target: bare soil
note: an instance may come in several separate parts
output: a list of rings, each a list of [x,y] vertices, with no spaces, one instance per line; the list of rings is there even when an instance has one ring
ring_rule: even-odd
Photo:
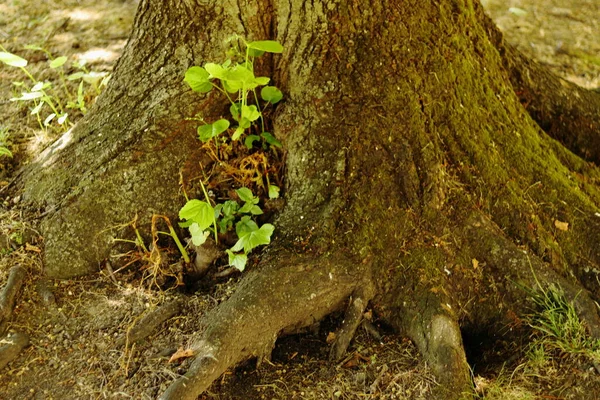
[[[102,270],[98,275],[70,281],[47,281],[43,278],[40,252],[43,247],[43,239],[36,231],[37,211],[23,208],[18,197],[2,197],[0,209],[0,282],[6,282],[10,268],[18,264],[27,268],[28,276],[16,306],[9,333],[23,332],[30,336],[30,346],[0,372],[0,399],[20,399],[155,398],[177,376],[185,372],[191,360],[183,358],[169,364],[171,355],[191,341],[199,330],[198,317],[227,298],[235,290],[238,276],[208,279],[198,288],[160,290],[139,271],[140,262],[120,271]],[[228,372],[202,399],[431,399],[431,387],[437,384],[412,343],[373,321],[379,337],[361,329],[343,362],[334,365],[328,361],[327,337],[341,318],[334,315],[309,332],[280,339],[270,361],[257,368],[254,361]],[[136,0],[87,0],[27,1],[7,0],[0,4],[0,45],[30,61],[30,71],[40,78],[56,80],[43,53],[24,49],[27,44],[41,45],[55,56],[63,55],[79,60],[87,59],[89,68],[95,71],[110,71],[126,42],[136,9]],[[597,0],[489,1],[482,2],[506,35],[506,39],[565,78],[587,88],[600,87],[600,4]],[[499,343],[496,338],[481,336],[468,337],[467,345],[476,383],[488,398],[600,398],[600,382],[597,371],[587,361],[572,357],[548,361],[537,371],[525,366],[523,342]],[[8,184],[19,168],[61,133],[61,129],[42,130],[23,104],[9,101],[17,92],[11,82],[25,79],[17,69],[0,66],[0,129],[9,136],[6,142],[15,155],[14,159],[0,158],[0,189]],[[118,341],[141,320],[175,299],[181,299],[181,311],[138,342],[119,345]],[[500,397],[493,397],[493,385],[501,385],[506,389]],[[73,122],[82,116],[73,113]]]

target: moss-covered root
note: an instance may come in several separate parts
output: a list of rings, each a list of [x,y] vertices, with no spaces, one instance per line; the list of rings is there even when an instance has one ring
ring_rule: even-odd
[[[551,285],[556,285],[562,288],[568,301],[572,301],[580,319],[585,322],[591,335],[596,338],[600,338],[600,318],[598,314],[596,305],[586,290],[582,290],[578,282],[573,282],[574,278],[562,276],[536,256],[519,248],[496,226],[482,215],[476,214],[471,216],[466,226],[466,237],[472,243],[477,243],[477,247],[471,248],[472,256],[485,263],[492,270],[499,270],[506,280],[504,295],[508,298],[517,299],[526,299],[527,293],[523,288],[535,290],[548,290]],[[529,305],[524,303],[520,305],[512,304],[517,312],[526,312]]]
[[[469,366],[467,362],[458,321],[450,305],[445,297],[434,293],[423,287],[417,294],[415,303],[402,311],[401,319],[404,330],[417,346],[420,352],[430,365],[438,380],[438,384],[436,398],[442,398],[447,400],[472,398],[472,389]]]
[[[543,66],[526,57],[513,47],[504,42],[502,35],[492,20],[479,8],[480,17],[484,19],[489,36],[502,57],[503,64],[509,75],[510,80],[515,91],[529,113],[542,129],[574,153],[587,160],[600,164],[600,93],[582,88],[559,77]]]
[[[251,271],[240,283],[233,296],[204,317],[206,328],[199,339],[188,348],[197,356],[188,372],[172,384],[160,398],[166,400],[194,399],[228,368],[252,357],[268,357],[278,336],[283,332],[291,333],[313,324],[332,312],[340,309],[351,295],[358,293],[367,273],[339,254],[317,259],[278,254],[265,261],[262,270]]]

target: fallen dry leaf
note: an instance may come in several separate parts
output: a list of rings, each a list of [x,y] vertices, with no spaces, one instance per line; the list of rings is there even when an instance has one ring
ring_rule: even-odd
[[[564,222],[557,220],[555,220],[554,223],[555,227],[560,230],[564,231],[568,231],[568,226],[570,225],[566,222]]]
[[[37,253],[41,253],[42,250],[38,247],[30,244],[28,243],[26,243],[25,246],[25,250],[28,251],[32,251]]]
[[[177,360],[183,358],[193,357],[196,353],[191,349],[189,349],[179,348],[171,357],[168,362],[168,363],[172,363]]]

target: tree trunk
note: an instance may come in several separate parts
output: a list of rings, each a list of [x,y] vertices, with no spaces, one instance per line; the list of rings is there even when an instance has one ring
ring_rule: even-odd
[[[166,399],[193,399],[226,369],[251,356],[267,357],[278,335],[311,324],[333,311],[347,306],[347,314],[332,350],[333,359],[342,355],[368,303],[384,319],[412,339],[437,373],[445,399],[467,397],[471,386],[461,333],[475,327],[494,331],[525,311],[525,294],[517,285],[559,283],[573,300],[594,335],[600,336],[600,321],[592,299],[600,299],[597,281],[588,277],[600,267],[599,169],[570,152],[538,127],[521,104],[514,88],[518,66],[477,2],[468,0],[312,2],[298,1],[169,1],[141,0],[134,31],[107,90],[87,118],[45,152],[22,176],[26,197],[48,210],[41,227],[46,240],[45,263],[49,276],[66,277],[92,272],[108,254],[117,226],[138,216],[146,222],[153,212],[174,216],[183,202],[179,189],[181,171],[184,183],[199,175],[199,167],[206,159],[195,138],[195,123],[185,120],[200,111],[207,121],[219,118],[227,107],[225,99],[214,94],[199,98],[184,87],[183,74],[188,67],[222,60],[225,39],[235,33],[251,40],[272,39],[282,42],[285,53],[267,58],[261,67],[286,94],[272,119],[273,131],[287,149],[285,207],[275,220],[276,238],[264,253],[260,265],[247,273],[235,295],[204,318],[206,329],[193,349],[198,356],[189,371],[162,396]],[[585,157],[597,161],[583,135],[567,146]],[[597,138],[598,125],[588,124],[585,133]]]

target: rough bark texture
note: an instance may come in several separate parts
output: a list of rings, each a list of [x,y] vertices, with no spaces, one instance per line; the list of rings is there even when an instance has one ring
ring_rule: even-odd
[[[187,66],[222,60],[223,39],[234,33],[253,39],[276,39],[286,47],[283,55],[270,58],[262,66],[286,95],[273,120],[274,132],[287,149],[286,206],[276,220],[277,236],[258,267],[247,274],[235,295],[204,318],[206,327],[194,349],[198,356],[191,369],[162,396],[166,399],[193,399],[226,369],[249,356],[267,357],[278,335],[305,326],[346,305],[347,313],[332,354],[341,355],[358,323],[357,316],[369,301],[378,315],[412,338],[438,374],[444,399],[468,396],[471,382],[460,332],[478,326],[492,331],[511,322],[509,316],[523,313],[525,294],[517,287],[559,282],[587,322],[591,332],[599,335],[600,322],[592,300],[600,298],[597,282],[588,278],[600,269],[599,171],[541,130],[521,104],[515,90],[518,65],[510,62],[518,56],[505,53],[501,38],[477,4],[469,0],[411,1],[210,1],[144,1],[140,3],[134,32],[108,89],[88,118],[46,152],[24,175],[26,197],[51,209],[42,226],[46,241],[46,268],[49,275],[65,277],[90,272],[108,252],[113,234],[108,228],[132,219],[135,212],[147,220],[151,212],[174,214],[183,201],[178,193],[180,169],[185,179],[193,176],[202,157],[194,137],[194,125],[184,119],[200,110],[208,121],[223,114],[227,103],[216,94],[199,99],[188,92],[181,81]],[[595,161],[593,136],[566,137],[557,134],[573,151]],[[540,107],[541,120],[564,112],[562,106]],[[594,118],[588,112],[560,114],[563,122],[580,115]],[[540,78],[540,83],[524,83],[541,88],[554,80]],[[569,223],[568,231],[557,229],[556,221]],[[529,74],[537,75],[537,69],[527,63]],[[588,125],[597,139],[597,124]],[[579,293],[582,283],[589,290]]]

